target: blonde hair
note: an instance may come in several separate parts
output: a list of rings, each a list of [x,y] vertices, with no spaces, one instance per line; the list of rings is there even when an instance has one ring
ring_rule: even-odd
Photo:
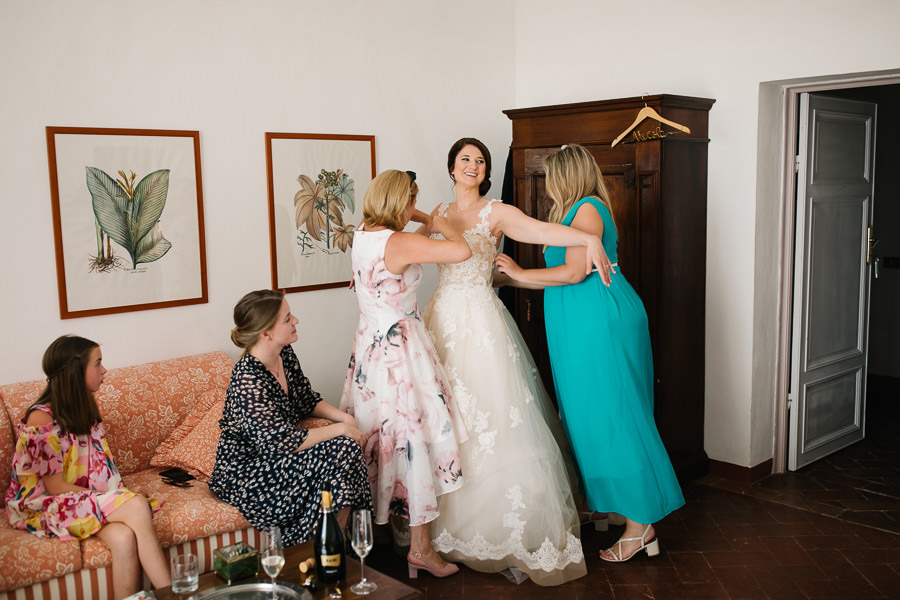
[[[284,292],[275,290],[257,290],[249,293],[242,297],[234,307],[233,316],[235,326],[231,332],[231,338],[234,344],[243,350],[245,354],[258,340],[261,335],[275,326],[284,300]]]
[[[395,230],[402,230],[407,224],[407,208],[417,195],[418,191],[418,186],[406,172],[395,170],[389,170],[383,172],[376,177],[369,186],[364,197],[363,212],[363,223],[371,227],[384,227]]]
[[[602,202],[613,215],[608,192],[604,183],[601,171],[594,158],[585,147],[575,144],[570,144],[563,147],[560,151],[545,158],[543,162],[546,175],[545,184],[547,193],[553,201],[548,220],[554,223],[561,223],[570,209],[580,200],[587,197],[594,197]]]

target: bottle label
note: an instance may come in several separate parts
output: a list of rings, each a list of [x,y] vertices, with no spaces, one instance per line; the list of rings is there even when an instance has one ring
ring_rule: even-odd
[[[319,557],[321,562],[322,566],[327,567],[337,567],[341,565],[341,554],[334,554],[326,555],[324,554]]]

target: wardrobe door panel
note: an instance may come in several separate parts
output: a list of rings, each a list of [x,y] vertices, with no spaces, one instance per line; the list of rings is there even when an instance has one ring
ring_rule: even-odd
[[[635,173],[632,165],[614,165],[601,168],[609,196],[618,239],[617,249],[619,268],[630,280],[639,269],[639,229],[640,207],[635,198]]]
[[[555,406],[557,402],[547,346],[546,330],[544,326],[544,306],[542,290],[529,290],[519,289],[521,309],[519,321],[526,343],[531,351],[542,380]],[[544,173],[531,173],[526,176],[526,188],[530,190],[532,209],[530,216],[543,221],[547,220],[552,201],[546,193]],[[534,244],[517,244],[521,253],[527,256],[529,266],[542,269],[545,265],[543,258],[543,246]],[[526,338],[521,316],[528,325],[528,333]]]
[[[512,175],[515,180],[513,203],[529,215],[545,221],[551,204],[545,193],[543,159],[570,142],[583,145],[593,154],[604,176],[618,235],[618,265],[642,299],[648,315],[654,359],[655,383],[655,414],[660,434],[680,478],[704,474],[708,466],[704,448],[704,372],[706,228],[708,113],[715,100],[669,95],[640,97],[508,110],[503,112],[512,120]],[[535,358],[545,384],[553,392],[544,329],[542,292],[516,289],[513,314]],[[635,117],[643,107],[651,107],[667,119],[684,125],[691,131],[677,131],[648,117],[613,147],[611,142],[633,125]],[[542,247],[513,243],[509,250],[523,267],[543,267]]]

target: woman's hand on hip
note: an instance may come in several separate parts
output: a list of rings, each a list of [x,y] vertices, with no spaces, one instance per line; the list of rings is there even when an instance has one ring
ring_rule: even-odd
[[[595,236],[591,236],[586,247],[588,260],[586,273],[590,273],[595,266],[604,284],[609,287],[611,280],[611,273],[613,268],[599,237]]]

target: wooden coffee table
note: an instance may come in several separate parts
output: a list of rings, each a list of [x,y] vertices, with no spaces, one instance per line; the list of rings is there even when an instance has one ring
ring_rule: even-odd
[[[366,568],[366,578],[376,583],[378,587],[376,591],[366,596],[360,596],[350,591],[350,586],[361,580],[360,563],[355,559],[347,558],[347,578],[342,588],[344,599],[393,600],[409,600],[425,598],[420,591],[375,570],[368,566]],[[314,556],[313,543],[311,540],[285,549],[285,565],[277,579],[301,585],[301,576],[298,567],[299,563]],[[198,592],[227,583],[212,570],[200,576]],[[173,593],[170,587],[154,590],[158,600],[185,600],[191,596],[186,594],[181,595]],[[315,591],[310,590],[316,600],[327,598],[327,591],[321,583]],[[256,577],[234,582],[234,585],[253,579],[269,579],[261,569]]]

